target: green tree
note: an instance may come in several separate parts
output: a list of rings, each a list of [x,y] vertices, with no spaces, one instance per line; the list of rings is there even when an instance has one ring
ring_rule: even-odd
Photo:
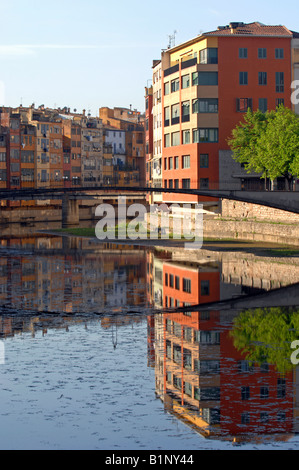
[[[254,363],[261,364],[264,362],[274,365],[279,373],[284,373],[295,368],[290,359],[292,354],[291,343],[299,338],[299,310],[280,307],[276,308],[262,308],[241,312],[239,316],[234,320],[234,325],[230,334],[233,339],[234,346],[245,355],[246,359]]]
[[[261,173],[261,177],[267,179],[267,166],[263,152],[261,152],[260,144],[267,125],[267,114],[260,111],[253,112],[249,108],[244,117],[244,120],[240,122],[232,132],[232,137],[228,141],[228,143],[233,152],[233,158],[240,163],[243,164],[248,173],[252,172]]]
[[[264,114],[259,110],[252,112],[250,109],[246,114],[243,121],[233,129],[231,138],[228,143],[233,152],[233,158],[240,163],[243,163],[248,172],[255,172],[261,174],[261,178],[269,178],[273,180],[279,177],[284,177],[288,182],[290,190],[293,177],[299,175],[299,117],[290,109],[281,105],[274,111],[268,111]]]
[[[288,181],[289,189],[291,189],[293,177],[299,175],[299,118],[292,110],[281,105],[276,110],[269,113],[273,119],[268,119],[263,138],[259,144],[262,149],[268,171],[269,177],[273,180],[282,176]]]

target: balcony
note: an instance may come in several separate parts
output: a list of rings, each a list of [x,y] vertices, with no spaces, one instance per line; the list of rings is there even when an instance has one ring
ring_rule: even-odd
[[[164,71],[164,77],[168,76],[179,71],[179,64],[177,64],[169,68]]]
[[[197,58],[194,58],[181,62],[181,69],[183,69],[191,67],[197,64]]]

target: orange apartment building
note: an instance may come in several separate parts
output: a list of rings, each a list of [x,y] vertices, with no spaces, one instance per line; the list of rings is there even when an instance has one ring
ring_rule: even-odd
[[[0,188],[3,189],[7,187],[7,171],[8,151],[8,136],[7,131],[4,126],[1,125],[0,130]]]
[[[227,142],[232,130],[242,119],[248,108],[264,111],[274,109],[280,104],[291,107],[292,51],[296,34],[283,26],[268,26],[255,22],[250,24],[234,23],[219,27],[214,31],[204,33],[178,46],[163,51],[161,56],[162,70],[163,147],[162,170],[163,187],[176,189],[183,188],[217,189],[231,186],[235,180],[240,186],[240,178],[232,179],[230,166],[232,161],[230,150]],[[163,195],[163,201],[167,203],[198,202],[198,197],[170,193]],[[259,181],[258,174],[254,180],[246,177],[243,172],[244,183],[248,188],[252,187],[251,181]],[[207,205],[213,203],[212,198],[199,198]]]
[[[99,114],[104,126],[111,126],[117,129],[126,131],[125,141],[126,169],[121,170],[117,168],[118,183],[119,185],[140,186],[145,182],[145,140],[144,117],[138,111],[124,108],[116,108],[112,109],[105,107],[99,109]]]
[[[69,119],[65,119],[63,122],[63,176],[64,186],[69,187],[73,185],[81,185],[81,135],[82,131],[81,120]]]
[[[50,159],[50,186],[58,187],[63,186],[63,131],[62,122],[58,120],[54,122],[51,122],[49,127]]]

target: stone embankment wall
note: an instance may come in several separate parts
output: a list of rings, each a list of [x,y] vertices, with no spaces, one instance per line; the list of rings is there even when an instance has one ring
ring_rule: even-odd
[[[212,219],[208,218],[204,220],[204,237],[209,238],[230,239],[252,241],[287,245],[292,246],[299,246],[299,214],[295,214],[280,210],[254,204],[240,202],[236,201],[221,200],[221,215],[216,216]]]
[[[204,262],[217,263],[221,266],[221,280],[226,283],[237,284],[250,287],[262,288],[267,290],[292,284],[299,283],[299,258],[292,258],[280,256],[276,257],[267,255],[265,256],[257,255],[244,251],[229,251],[229,247],[226,251],[217,251],[216,247],[213,251],[204,249],[200,250],[186,250],[183,248],[176,248],[172,250],[172,257],[173,261],[187,262],[193,262],[199,266],[204,265]]]
[[[229,217],[241,219],[247,219],[269,221],[274,222],[295,223],[299,223],[299,214],[289,212],[255,204],[243,202],[226,200],[221,200],[221,217]]]
[[[204,238],[230,239],[278,244],[293,246],[299,246],[299,224],[295,225],[278,224],[272,223],[253,221],[222,220],[216,218],[212,220],[204,220]]]

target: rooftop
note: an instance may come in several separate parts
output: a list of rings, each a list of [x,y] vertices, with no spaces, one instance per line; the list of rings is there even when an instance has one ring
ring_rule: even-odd
[[[244,36],[266,36],[293,37],[294,33],[289,30],[283,25],[265,25],[259,22],[255,22],[247,24],[240,22],[232,22],[228,25],[224,26],[218,26],[217,30],[209,32],[203,33],[203,36],[229,36],[233,35]]]

